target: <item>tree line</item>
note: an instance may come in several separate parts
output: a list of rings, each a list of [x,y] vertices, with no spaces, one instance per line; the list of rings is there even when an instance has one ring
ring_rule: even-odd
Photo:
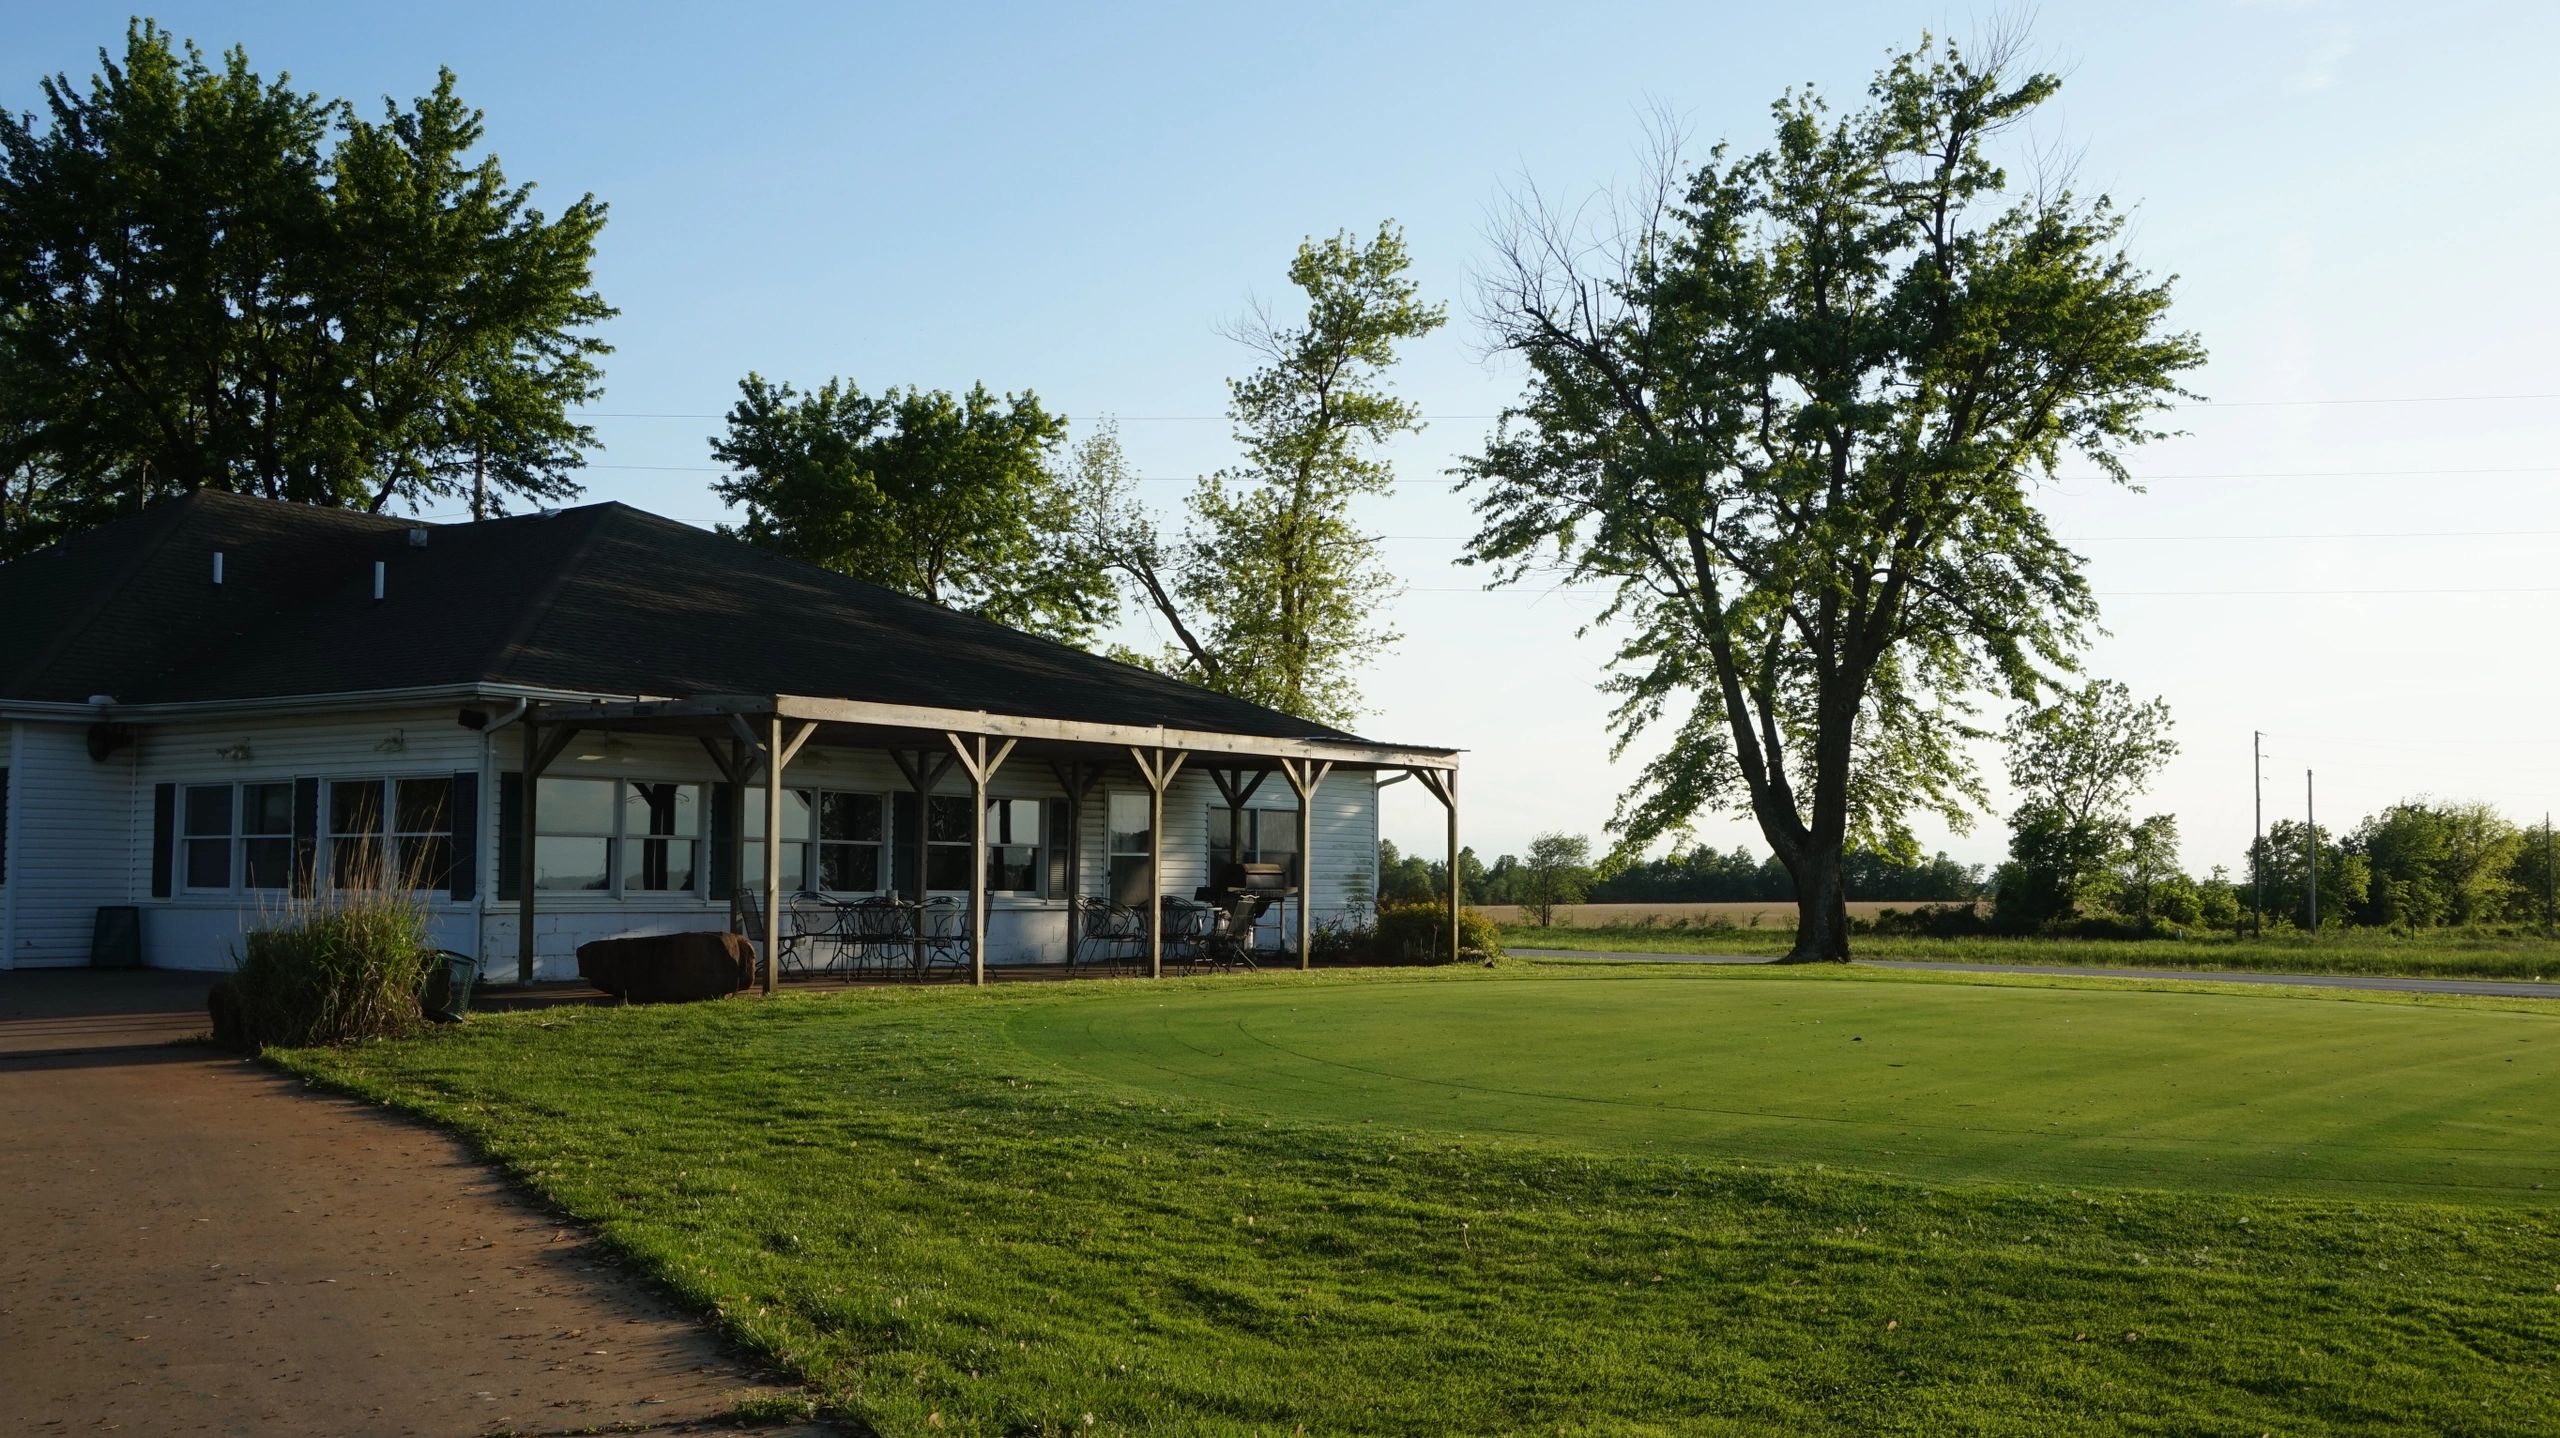
[[[1587,836],[1550,833],[1534,837],[1525,855],[1502,854],[1486,865],[1471,848],[1462,848],[1459,861],[1464,903],[1515,906],[1537,910],[1572,904],[1727,902],[1791,903],[1797,898],[1792,875],[1773,853],[1754,860],[1747,849],[1680,848],[1666,854],[1612,866],[1595,865]],[[1855,849],[1845,857],[1848,897],[1852,901],[1964,903],[1986,892],[1984,867],[1964,864],[1943,853],[1907,861],[1871,850]],[[1402,853],[1391,841],[1380,841],[1378,895],[1381,903],[1422,902],[1447,895],[1447,863]]]

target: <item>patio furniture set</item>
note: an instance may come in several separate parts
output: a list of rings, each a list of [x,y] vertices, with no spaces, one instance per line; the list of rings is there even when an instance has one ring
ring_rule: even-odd
[[[779,970],[784,977],[907,979],[969,976],[973,968],[968,906],[953,898],[935,898],[924,903],[888,896],[846,899],[811,890],[788,896],[780,916]],[[1255,938],[1258,922],[1274,900],[1268,894],[1238,894],[1226,906],[1168,896],[1163,901],[1163,954],[1165,963],[1200,971],[1258,968],[1264,954]],[[1143,908],[1080,897],[1073,902],[1067,972],[1145,972],[1148,928]],[[752,934],[763,928],[760,897],[750,891],[739,894],[743,931]]]

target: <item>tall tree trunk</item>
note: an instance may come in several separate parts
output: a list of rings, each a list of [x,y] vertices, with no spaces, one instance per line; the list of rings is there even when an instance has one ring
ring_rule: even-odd
[[[1794,945],[1782,963],[1846,962],[1850,961],[1848,920],[1845,901],[1845,867],[1840,849],[1812,843],[1792,861],[1781,856],[1795,882],[1799,924]]]

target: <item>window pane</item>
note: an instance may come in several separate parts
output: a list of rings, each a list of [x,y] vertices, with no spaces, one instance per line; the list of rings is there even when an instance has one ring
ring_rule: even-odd
[[[450,778],[402,779],[396,782],[395,816],[397,832],[416,834],[450,833],[452,782]]]
[[[783,808],[783,831],[786,839],[807,839],[811,833],[810,791],[793,790],[785,792]],[[751,788],[746,791],[743,833],[751,839],[762,838],[765,827],[765,791],[761,788]]]
[[[1148,861],[1144,856],[1114,856],[1110,862],[1111,901],[1117,904],[1142,907],[1148,902]]]
[[[419,891],[444,891],[450,889],[452,880],[452,852],[450,839],[442,834],[405,838],[395,841],[398,845],[393,871],[398,887]]]
[[[931,795],[928,811],[928,841],[966,843],[973,841],[971,800],[966,797]]]
[[[990,844],[1037,845],[1041,840],[1041,802],[1033,799],[993,800],[989,805],[988,840]]]
[[[251,838],[243,843],[245,872],[242,882],[243,887],[256,890],[283,890],[289,886],[291,843],[287,838]]]
[[[967,889],[971,882],[969,845],[931,845],[927,852],[927,885],[928,889],[950,891]]]
[[[232,831],[232,786],[226,784],[210,786],[190,786],[186,789],[184,833],[193,836],[228,836]]]
[[[700,785],[669,783],[635,784],[625,785],[623,831],[626,836],[653,835],[687,837],[698,835],[701,809]]]
[[[334,840],[329,845],[331,884],[335,889],[369,889],[379,887],[382,856],[379,840],[360,835]]]
[[[614,830],[613,804],[618,783],[607,780],[542,778],[539,782],[537,827],[544,834],[610,835]]]
[[[1235,812],[1224,804],[1209,806],[1206,812],[1206,831],[1208,838],[1209,867],[1213,883],[1221,882],[1217,877],[1224,866],[1236,860],[1231,848]],[[1252,839],[1251,814],[1249,810],[1245,816],[1243,833],[1247,854],[1251,852]]]
[[[1149,796],[1116,791],[1108,796],[1109,853],[1143,855],[1149,851],[1151,806]]]
[[[642,839],[633,842],[624,882],[625,891],[688,892],[694,888],[694,857],[696,845],[692,840],[670,839]]]
[[[1283,861],[1296,854],[1298,816],[1296,811],[1258,811],[1249,816],[1248,840],[1254,847],[1263,863]]]
[[[808,846],[798,842],[785,842],[782,855],[782,885],[786,891],[796,891],[809,887],[806,851]],[[764,847],[761,842],[748,842],[745,846],[738,883],[741,890],[761,891],[764,881]]]
[[[1039,849],[1030,845],[989,845],[987,886],[993,891],[1019,893],[1036,893],[1040,886]]]
[[[378,780],[334,781],[330,784],[331,833],[335,834],[362,835],[379,833],[381,829],[382,783]]]
[[[830,843],[821,845],[821,888],[833,892],[874,892],[880,889],[880,849],[877,845]]]
[[[608,888],[611,840],[602,838],[564,837],[546,835],[537,837],[535,844],[535,888],[547,891],[600,891]]]
[[[241,833],[255,835],[289,835],[292,831],[292,786],[289,782],[244,785]]]
[[[822,796],[820,837],[829,840],[879,842],[882,838],[882,808],[879,795],[829,792]]]
[[[226,837],[209,839],[190,839],[185,842],[185,886],[197,889],[227,889],[231,887],[231,840]]]

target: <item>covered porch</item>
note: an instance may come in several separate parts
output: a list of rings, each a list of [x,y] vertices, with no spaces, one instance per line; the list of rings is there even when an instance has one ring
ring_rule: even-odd
[[[1027,779],[1058,801],[1034,820],[1044,845],[1064,849],[1061,910],[1071,962],[1088,916],[1123,899],[1137,913],[1135,968],[1161,977],[1168,961],[1169,858],[1180,860],[1184,874],[1200,874],[1207,855],[1174,855],[1166,821],[1178,779],[1206,775],[1222,807],[1228,863],[1243,868],[1249,817],[1266,822],[1284,812],[1251,802],[1276,775],[1294,803],[1295,873],[1281,902],[1294,908],[1283,961],[1312,964],[1318,875],[1356,856],[1319,851],[1318,799],[1353,783],[1375,790],[1411,777],[1445,808],[1449,873],[1458,869],[1458,753],[1329,735],[1289,737],[1117,724],[798,695],[706,695],[683,699],[529,704],[520,721],[521,797],[511,860],[519,903],[517,980],[530,983],[535,975],[537,906],[542,893],[535,836],[542,833],[542,778],[573,746],[601,733],[693,742],[722,781],[711,822],[714,870],[731,876],[731,924],[756,945],[761,987],[771,993],[782,979],[793,899],[809,886],[787,861],[786,805],[812,749],[871,751],[893,763],[916,820],[880,837],[900,852],[871,857],[884,909],[891,897],[910,905],[916,968],[922,972],[929,948],[977,985],[987,982],[992,870],[1014,835],[991,832],[991,811],[1001,802],[994,790],[1021,794]],[[1144,848],[1093,832],[1091,799],[1107,784],[1114,804],[1125,800],[1146,815]],[[955,886],[938,902],[929,893],[960,856],[957,835],[934,833],[935,801],[966,800],[965,901]],[[1457,901],[1447,896],[1446,953],[1458,954]],[[1374,851],[1355,857],[1374,885]],[[929,933],[929,909],[951,930]],[[992,814],[995,826],[1011,826],[1012,810]]]

